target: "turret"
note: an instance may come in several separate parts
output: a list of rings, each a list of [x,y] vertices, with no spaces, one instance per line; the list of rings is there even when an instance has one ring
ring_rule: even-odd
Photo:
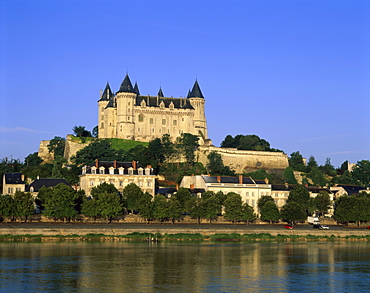
[[[205,115],[205,100],[197,80],[196,80],[192,89],[188,94],[188,98],[191,104],[195,110],[194,119],[194,124],[196,133],[193,134],[200,136],[201,142],[201,143],[208,139],[208,135],[207,126]]]
[[[116,132],[117,138],[131,139],[135,139],[134,109],[138,90],[137,85],[135,89],[133,86],[127,73],[121,85],[119,90],[116,94],[117,118],[118,122]]]
[[[113,103],[114,101],[114,95],[112,91],[108,82],[107,83],[104,90],[100,95],[100,98],[98,102],[98,134],[99,138],[104,138],[108,137],[107,131],[107,127],[108,125],[106,120],[107,120],[106,114],[107,116],[107,114],[105,110],[108,105]]]

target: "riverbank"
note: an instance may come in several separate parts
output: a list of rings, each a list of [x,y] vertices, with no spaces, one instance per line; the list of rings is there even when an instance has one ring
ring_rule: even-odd
[[[114,241],[143,240],[154,235],[158,239],[162,241],[171,240],[198,240],[202,241],[215,240],[252,241],[370,241],[370,230],[364,227],[360,228],[355,227],[333,226],[328,230],[313,229],[311,225],[297,225],[291,230],[285,229],[283,225],[190,225],[186,224],[167,225],[151,224],[147,225],[143,224],[92,224],[76,223],[72,224],[52,223],[43,224],[41,223],[13,223],[9,224],[3,223],[0,226],[0,241],[36,241],[67,240],[86,241],[95,240]]]

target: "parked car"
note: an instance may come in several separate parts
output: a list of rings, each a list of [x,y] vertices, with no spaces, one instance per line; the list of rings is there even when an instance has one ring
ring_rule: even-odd
[[[330,228],[327,226],[319,224],[315,224],[314,226],[313,224],[313,228],[322,229],[327,230]]]
[[[284,228],[289,229],[293,229],[293,226],[289,225],[284,225]]]

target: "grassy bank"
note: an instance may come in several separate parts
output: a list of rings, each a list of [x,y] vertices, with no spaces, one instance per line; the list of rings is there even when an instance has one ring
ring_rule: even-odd
[[[178,233],[178,234],[142,233],[135,232],[130,234],[122,235],[113,235],[95,234],[79,235],[75,234],[69,235],[51,235],[53,236],[39,235],[0,235],[0,242],[6,242],[10,241],[15,242],[37,242],[60,241],[218,241],[257,242],[265,241],[272,242],[334,242],[338,241],[359,242],[366,242],[370,241],[370,235],[358,236],[347,236],[343,237],[332,235],[328,236],[304,235],[281,235],[281,234],[274,236],[268,233],[252,234],[239,234],[235,233],[227,234],[215,234],[207,236],[199,233]]]

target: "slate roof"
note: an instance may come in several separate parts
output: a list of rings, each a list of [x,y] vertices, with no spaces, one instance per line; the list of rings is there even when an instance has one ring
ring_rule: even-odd
[[[107,84],[104,90],[100,100],[98,101],[107,101],[113,98],[114,97],[114,93],[112,91],[108,82],[107,83]]]
[[[116,163],[116,167],[114,170],[114,174],[119,174],[119,172],[118,168],[124,167],[124,174],[128,175],[128,169],[132,167],[133,168],[134,167],[132,162],[121,162],[117,161]],[[109,169],[110,167],[114,167],[114,161],[98,161],[98,168],[103,167],[105,168],[104,173],[105,174],[109,174]],[[138,169],[141,168],[145,169],[146,168],[139,163],[137,163],[136,166],[136,170],[132,170],[134,175],[138,175]],[[91,174],[91,168],[95,166],[96,166],[95,163],[86,168],[86,174]],[[153,170],[151,167],[150,175],[154,175]],[[103,173],[98,173],[101,174]]]
[[[353,185],[345,185],[339,184],[336,186],[344,188],[346,192],[349,196],[352,195],[358,194],[362,191],[366,189],[365,188],[361,186]]]
[[[32,186],[34,192],[38,192],[43,186],[48,187],[53,187],[61,183],[70,186],[70,184],[64,179],[57,179],[53,178],[51,179],[39,179],[35,180],[30,184],[26,186],[25,190],[26,192],[30,192]]]
[[[24,184],[24,181],[22,181],[22,173],[4,173],[5,179],[5,183],[8,184]]]
[[[188,98],[192,98],[195,97],[200,98],[204,98],[197,80],[196,80],[193,87],[192,91],[188,94]]]
[[[122,83],[121,84],[119,91],[116,93],[123,92],[136,93],[135,89],[133,87],[129,77],[127,73]]]
[[[154,96],[137,96],[136,99],[135,106],[140,106],[143,99],[147,107],[160,107],[161,102],[163,101],[165,108],[169,108],[172,101],[174,108],[179,109],[194,109],[189,100],[185,98],[173,98]]]
[[[207,183],[224,183],[235,184],[239,184],[239,177],[220,176],[220,182],[218,182],[217,177],[219,176],[206,176],[202,175],[202,177],[206,184]],[[252,178],[248,177],[243,177],[242,185],[243,184],[266,184],[266,182],[262,180],[258,183],[253,180]]]

